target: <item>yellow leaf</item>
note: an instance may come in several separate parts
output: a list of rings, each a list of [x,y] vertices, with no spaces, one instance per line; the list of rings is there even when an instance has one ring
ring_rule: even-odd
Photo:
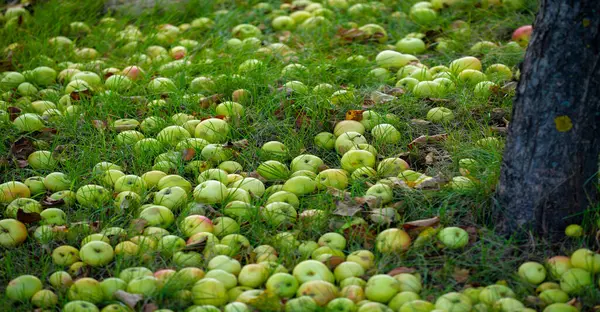
[[[566,132],[572,129],[573,125],[571,120],[568,116],[564,115],[565,116],[559,116],[554,119],[556,127],[556,129],[560,132]]]

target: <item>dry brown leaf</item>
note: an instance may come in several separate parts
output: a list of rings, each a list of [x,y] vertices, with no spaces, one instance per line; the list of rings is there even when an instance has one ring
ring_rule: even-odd
[[[408,273],[410,274],[416,272],[416,269],[407,267],[398,267],[391,270],[387,273],[387,275],[394,276],[399,274]]]
[[[358,204],[354,202],[349,202],[345,200],[337,200],[336,203],[336,208],[333,212],[333,215],[348,217],[351,217],[363,211],[362,205]]]
[[[50,196],[46,196],[41,200],[40,204],[41,203],[43,207],[55,207],[64,205],[65,202],[64,199],[60,199],[56,200],[49,197]]]
[[[221,103],[224,95],[222,94],[215,94],[210,96],[201,98],[199,102],[201,108],[208,108],[213,105],[215,105]]]
[[[449,180],[445,178],[438,175],[430,179],[424,181],[415,186],[415,189],[424,190],[438,190],[442,188],[448,181]]]
[[[33,146],[33,141],[29,139],[24,137],[21,137],[18,139],[12,144],[11,149],[11,153],[12,155],[15,159],[24,160],[32,153],[36,151],[36,149],[34,145]]]
[[[139,219],[133,219],[131,222],[131,229],[136,233],[142,233],[148,223],[149,222],[144,219]]]
[[[39,213],[34,212],[28,213],[29,212],[25,212],[21,209],[18,209],[16,219],[21,222],[25,224],[35,223],[40,221],[42,219]]]
[[[92,120],[92,124],[96,129],[103,130],[107,128],[107,123],[106,121],[98,120]]]
[[[402,227],[406,230],[409,230],[417,228],[426,227],[432,227],[438,225],[440,221],[440,217],[436,216],[432,218],[418,220],[404,223]]]
[[[433,152],[430,152],[426,154],[425,159],[425,164],[428,165],[432,165],[434,162],[434,157]]]
[[[423,145],[430,144],[442,141],[444,141],[448,138],[448,134],[444,133],[443,134],[439,134],[431,136],[424,135],[419,137],[415,139],[410,143],[408,144],[408,148],[411,149],[417,145]]]
[[[126,292],[122,290],[118,290],[113,294],[115,298],[126,305],[132,309],[135,309],[136,305],[145,298],[142,295],[138,294],[133,294]]]
[[[468,280],[470,275],[470,271],[467,269],[456,268],[454,269],[453,278],[459,283],[464,283]]]
[[[359,197],[355,197],[354,200],[356,203],[362,205],[367,204],[368,207],[372,209],[381,207],[381,203],[382,201],[381,197],[366,195],[368,196]]]
[[[337,266],[345,261],[345,259],[344,257],[336,256],[332,256],[322,261],[325,265],[327,265],[329,269],[333,272],[333,271]]]
[[[182,151],[182,160],[187,161],[189,161],[193,159],[196,153],[195,149],[191,148],[187,148]]]
[[[6,109],[9,114],[9,118],[11,122],[15,120],[21,113],[21,109],[17,107],[9,107]]]
[[[158,305],[157,305],[154,303],[148,303],[144,305],[142,309],[143,312],[153,312],[160,309],[159,308]]]

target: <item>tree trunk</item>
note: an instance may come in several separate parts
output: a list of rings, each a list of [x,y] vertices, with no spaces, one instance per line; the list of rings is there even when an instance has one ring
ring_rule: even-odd
[[[600,0],[540,0],[540,9],[535,21],[533,34],[521,69],[522,73],[517,89],[497,194],[499,218],[499,230],[507,234],[531,231],[539,235],[561,236],[568,224],[581,222],[584,212],[597,198],[598,165],[600,149]]]

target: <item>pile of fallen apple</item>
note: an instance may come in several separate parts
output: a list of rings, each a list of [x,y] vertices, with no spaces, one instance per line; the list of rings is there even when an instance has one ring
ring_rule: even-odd
[[[132,311],[150,301],[187,311],[404,311],[578,311],[576,305],[566,303],[595,286],[600,267],[600,254],[584,249],[540,263],[524,262],[517,271],[523,283],[529,285],[538,300],[526,303],[504,284],[465,288],[428,301],[418,295],[423,287],[419,273],[384,274],[375,261],[380,257],[395,257],[408,249],[426,245],[457,250],[468,248],[469,234],[459,227],[428,227],[413,237],[397,226],[400,219],[392,203],[396,189],[416,192],[434,178],[409,169],[409,163],[395,155],[380,155],[376,146],[397,144],[401,139],[398,116],[371,109],[336,124],[332,132],[317,133],[312,144],[322,151],[334,150],[339,156],[339,163],[326,163],[318,155],[298,154],[288,163],[288,149],[282,142],[270,141],[261,147],[263,161],[255,168],[244,168],[237,157],[236,142],[243,146],[230,130],[243,118],[254,97],[248,89],[237,89],[225,101],[212,97],[218,85],[228,80],[244,81],[247,75],[266,66],[283,66],[280,77],[286,81],[279,90],[290,97],[321,96],[331,107],[350,106],[363,102],[360,94],[324,82],[310,87],[300,80],[312,70],[298,62],[293,47],[277,42],[264,44],[262,30],[248,23],[234,27],[221,52],[227,54],[244,52],[249,55],[234,75],[184,77],[187,82],[182,91],[174,78],[192,64],[211,64],[219,55],[211,47],[202,47],[190,34],[215,27],[212,18],[202,17],[181,26],[161,25],[146,35],[135,25],[116,30],[114,18],[103,18],[96,27],[119,38],[114,54],[123,58],[128,65],[111,64],[92,47],[77,47],[69,37],[52,37],[47,44],[74,57],[77,62],[66,62],[0,74],[0,124],[25,134],[40,131],[57,123],[78,118],[91,98],[135,95],[150,115],[142,119],[121,118],[99,128],[133,156],[153,160],[151,172],[127,172],[118,164],[103,162],[91,168],[93,181],[72,181],[59,169],[63,160],[42,143],[26,158],[29,167],[45,175],[0,183],[0,202],[4,207],[0,224],[0,246],[6,250],[20,247],[28,238],[45,247],[55,242],[78,242],[49,249],[55,269],[46,282],[27,274],[8,282],[5,295],[11,300],[30,303],[48,311],[62,304],[62,311]],[[418,98],[443,98],[467,90],[483,100],[496,95],[502,86],[520,74],[502,63],[483,67],[479,58],[468,55],[446,64],[424,65],[417,56],[427,50],[423,34],[412,32],[376,55],[348,57],[348,63],[372,67],[367,78],[382,85],[393,85]],[[295,232],[285,230],[300,222],[321,222],[332,213],[321,209],[299,210],[301,200],[321,191],[343,196],[354,180],[370,184],[363,198],[375,199],[365,218],[353,217],[352,224],[390,227],[377,234],[374,250],[349,250],[346,237],[336,232],[325,233],[316,241],[298,240]],[[335,14],[346,14],[358,20],[386,7],[378,2],[349,4],[344,0],[330,0],[325,3],[298,0],[275,9],[268,3],[257,4],[254,9],[269,12],[273,31],[319,31],[330,26]],[[407,18],[421,25],[436,24],[438,12],[461,1],[434,0],[415,4],[408,13],[393,12],[399,18]],[[68,212],[78,207],[99,208],[126,219],[119,226],[107,227],[68,219]],[[470,48],[474,56],[496,49],[521,53],[531,33],[530,25],[516,30],[512,41],[503,45],[481,40]],[[459,160],[460,173],[445,186],[462,192],[477,188],[478,160],[467,158]],[[261,222],[273,230],[270,245],[253,246],[243,234],[242,223]],[[202,103],[206,119],[180,112],[168,117],[161,111],[177,96],[191,103]],[[387,31],[377,23],[351,24],[368,43],[387,44]],[[27,10],[12,7],[4,13],[5,29],[14,29],[33,21]],[[432,107],[423,119],[444,125],[455,119],[452,110],[445,107]],[[69,34],[89,34],[93,29],[82,21],[70,24]],[[477,141],[482,148],[500,149],[502,142],[493,136]],[[165,260],[165,268],[153,272],[143,265],[158,258]],[[439,38],[434,49],[441,52],[454,44],[450,38]],[[467,22],[453,23],[457,35],[470,36]],[[502,5],[516,9],[524,4],[518,0],[504,0]],[[566,231],[580,236],[581,228],[573,225]],[[150,37],[158,43],[144,48],[143,41]],[[80,277],[89,270],[102,278]],[[488,0],[484,5],[499,6],[501,1]],[[20,49],[20,43],[13,43],[6,51]],[[119,274],[105,276],[108,267]],[[214,19],[228,12],[218,11]]]

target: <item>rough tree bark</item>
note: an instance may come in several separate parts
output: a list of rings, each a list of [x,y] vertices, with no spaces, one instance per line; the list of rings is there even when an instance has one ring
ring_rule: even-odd
[[[596,189],[600,143],[600,0],[540,0],[540,9],[534,24],[534,31],[521,70],[522,74],[517,89],[497,194],[499,217],[499,230],[505,233],[531,231],[539,235],[561,236],[567,224],[581,222],[582,212],[598,198]]]

